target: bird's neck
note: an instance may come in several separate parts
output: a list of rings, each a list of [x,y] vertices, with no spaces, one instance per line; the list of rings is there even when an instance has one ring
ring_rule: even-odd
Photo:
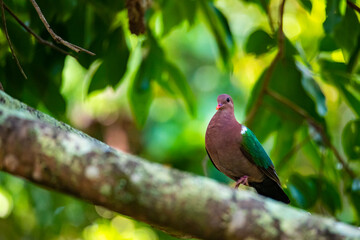
[[[231,123],[238,123],[236,119],[233,111],[227,110],[218,110],[211,121],[210,125],[211,124],[214,127],[220,127],[220,128],[231,125]]]
[[[218,117],[224,120],[231,121],[236,121],[235,116],[233,111],[227,110],[221,110],[219,111],[215,114],[219,116]]]

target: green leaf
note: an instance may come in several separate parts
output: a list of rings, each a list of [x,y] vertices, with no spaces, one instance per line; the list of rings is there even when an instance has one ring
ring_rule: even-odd
[[[351,185],[350,194],[350,198],[356,210],[357,214],[358,222],[360,222],[360,180],[359,178],[355,178],[357,179],[354,179]]]
[[[294,57],[294,56],[299,54],[299,52],[298,50],[292,43],[289,39],[285,37],[284,43],[284,47],[285,49],[283,58],[287,60],[290,59],[291,61]]]
[[[270,35],[263,30],[259,29],[255,31],[248,37],[245,47],[245,51],[248,53],[253,53],[258,56],[267,52],[275,46],[276,42]]]
[[[247,123],[257,136],[261,137],[260,131],[266,133],[264,136],[273,131],[272,127],[276,127],[275,122],[281,122],[281,119],[291,120],[299,124],[303,119],[298,117],[300,116],[290,109],[268,95],[265,94],[263,102],[265,106],[258,109],[256,114],[252,123]],[[269,85],[271,89],[286,97],[296,98],[296,94],[301,94],[300,78],[300,74],[295,65],[293,58],[291,56],[288,58],[284,58],[278,61],[271,76]],[[247,114],[250,112],[258,97],[260,89],[265,79],[268,69],[264,71],[255,85],[250,96],[246,109]],[[260,130],[264,125],[260,124],[265,119],[271,120],[273,126],[267,131]],[[294,48],[289,47],[290,51],[285,50],[290,54]],[[265,107],[268,111],[268,113],[260,113],[264,111]],[[306,98],[306,93],[305,95],[304,101]]]
[[[334,29],[337,24],[341,22],[340,2],[342,0],[327,0],[326,3],[326,19],[323,24],[323,27],[326,34],[332,33]]]
[[[312,7],[312,2],[309,0],[299,0],[299,1],[305,10],[306,10],[310,13],[311,13]]]
[[[163,35],[164,35],[168,34],[172,29],[180,24],[185,21],[186,21],[190,24],[194,23],[195,16],[197,8],[197,1],[195,0],[185,0],[181,1],[173,0],[167,0],[159,2],[162,8]]]
[[[344,63],[332,62],[323,60],[319,63],[321,63],[322,71],[321,71],[323,79],[327,81],[336,87],[349,105],[358,116],[360,116],[360,94],[356,90],[352,84],[351,79],[350,81],[351,75],[347,72],[347,68]]]
[[[292,204],[296,206],[304,209],[308,209],[312,207],[315,203],[317,199],[318,194],[317,190],[316,183],[312,178],[303,176],[298,174],[294,174],[290,176],[288,185],[288,189],[290,193],[290,196]]]
[[[250,2],[256,4],[266,13],[267,13],[269,4],[270,2],[270,0],[243,0],[246,2]]]
[[[320,197],[324,206],[333,214],[337,211],[341,209],[342,205],[340,194],[338,190],[335,185],[328,181],[327,179],[323,178],[317,178],[318,184],[320,188]]]
[[[136,121],[138,127],[142,127],[145,124],[153,97],[151,82],[152,81],[151,64],[151,60],[147,57],[141,64],[133,81],[129,89],[129,97],[130,105]]]
[[[360,33],[358,36],[357,43],[353,51],[350,56],[347,68],[347,71],[350,73],[355,73],[359,65],[360,51]]]
[[[314,101],[310,98],[304,89],[301,81],[302,77],[301,72],[297,68],[294,59],[287,57],[287,58],[280,60],[276,65],[269,84],[270,88],[299,107],[303,110],[307,112],[312,117],[320,122],[324,122],[324,119],[317,113]],[[293,121],[301,122],[304,118],[286,105],[277,101],[273,101],[268,103],[271,104],[274,109],[278,110],[279,115],[283,114],[283,117],[287,117]]]
[[[354,10],[349,7],[347,7],[345,15],[340,23],[341,24],[338,24],[334,30],[334,39],[338,46],[340,46],[343,52],[344,57],[346,62],[349,62],[350,57],[356,46],[358,42],[358,37],[360,33],[360,26],[359,21]]]
[[[349,159],[350,160],[360,160],[360,119],[356,119],[358,120],[349,121],[345,127],[342,134],[342,145],[345,153]]]
[[[281,120],[279,116],[275,114],[267,108],[261,106],[256,113],[253,121],[251,124],[245,123],[247,124],[246,126],[250,128],[255,134],[260,142],[264,142],[270,134],[279,129],[279,125],[280,126],[282,121]],[[263,119],[264,119],[268,120],[266,124],[262,124]]]
[[[107,54],[104,54],[103,62],[102,63],[95,73],[92,79],[89,87],[88,92],[91,92],[95,90],[102,89],[108,85],[115,87],[115,85],[119,83],[126,71],[127,67],[127,63],[129,56],[129,51],[127,47],[125,38],[123,30],[121,28],[117,28],[110,36],[108,47],[104,50]]]
[[[195,114],[195,102],[196,102],[194,94],[193,94],[184,74],[182,73],[178,67],[173,64],[169,62],[164,63],[164,71],[168,73],[168,81],[172,81],[176,87],[178,91],[184,100],[189,111],[193,117]]]
[[[227,20],[223,13],[219,9],[215,7],[213,3],[205,0],[199,0],[199,6],[206,18],[209,27],[216,40],[221,58],[223,64],[226,69],[230,67],[231,60],[235,47],[233,37]]]
[[[360,115],[360,100],[359,96],[356,96],[359,94],[354,94],[356,93],[350,91],[341,83],[339,83],[338,86],[338,88],[347,102],[348,102],[350,106],[359,117]]]
[[[145,124],[153,97],[152,88],[152,81],[161,77],[162,72],[165,60],[164,53],[156,40],[152,34],[150,30],[148,30],[148,39],[144,43],[144,47],[147,48],[147,55],[143,59],[138,70],[134,79],[129,88],[130,105],[136,121],[138,127],[142,127]]]
[[[313,75],[311,69],[310,69],[304,65],[299,62],[296,62],[297,69],[300,70],[302,74],[301,81],[303,87],[306,92],[313,100],[316,104],[316,108],[317,112],[320,116],[325,116],[327,112],[326,101],[325,96],[317,82],[313,79]]]
[[[271,158],[272,158],[276,167],[276,169],[278,173],[282,170],[287,167],[291,159],[287,158],[286,160],[285,157],[291,150],[294,144],[295,140],[295,134],[297,130],[298,130],[300,126],[299,125],[289,121],[287,121],[280,125],[280,128],[278,128],[278,132],[275,140],[275,144],[272,150]]]
[[[184,21],[183,14],[183,1],[167,0],[169,1],[163,1],[162,21],[163,23],[163,35],[165,35],[169,33],[174,27],[178,25]]]
[[[60,87],[53,84],[54,83],[50,80],[49,84],[45,93],[43,96],[42,100],[47,109],[56,117],[60,119],[61,118],[62,118],[64,113],[65,113],[66,108],[66,104],[65,100],[61,94],[60,93]]]
[[[327,131],[325,120],[316,110],[316,105],[314,101],[305,90],[302,81],[302,75],[295,63],[294,57],[292,55],[297,51],[288,40],[285,45],[287,54],[277,62],[270,78],[269,88],[288,101],[302,110],[308,113],[312,118],[317,120],[324,128]],[[270,133],[277,130],[284,122],[289,121],[299,126],[304,122],[304,118],[300,113],[293,110],[293,108],[269,95],[265,94],[263,97],[262,106],[258,109],[252,122],[247,122],[248,127],[259,137],[265,137]],[[267,68],[256,83],[250,96],[246,110],[247,115],[250,112],[259,96],[259,92],[264,80],[266,73],[268,70]],[[263,124],[263,119],[266,119],[267,124]],[[264,112],[266,108],[268,113]],[[284,151],[283,149],[279,149],[279,151]],[[284,147],[280,145],[279,147]]]
[[[329,52],[337,50],[339,47],[336,43],[333,36],[331,35],[325,35],[323,39],[320,41],[319,50],[322,51],[327,51]]]
[[[15,98],[19,99],[20,101],[24,97],[23,92],[23,91],[25,87],[26,79],[22,76],[16,63],[12,57],[10,53],[5,57],[4,62],[5,60],[5,65],[3,69],[0,69],[4,71],[5,79],[0,80],[6,92]],[[32,107],[36,107],[36,105],[31,105]],[[31,103],[26,102],[30,105]],[[37,98],[39,98],[38,95]]]
[[[309,140],[302,148],[302,152],[306,157],[306,158],[310,160],[314,168],[320,170],[320,169],[322,166],[322,157],[320,152],[321,148],[319,148],[318,144],[317,146],[315,141],[311,141],[309,138]],[[309,133],[309,129],[305,129],[305,130],[301,132],[302,139],[305,139],[311,136],[311,133]]]
[[[107,75],[107,70],[106,66],[102,62],[98,68],[97,69],[92,79],[91,80],[88,90],[88,93],[101,89],[104,89],[107,85],[108,87],[108,81],[106,77]]]
[[[34,46],[31,40],[31,37],[18,23],[11,19],[10,21],[7,21],[7,25],[8,33],[16,54],[20,62],[20,63],[25,61],[29,62],[33,59],[34,53]]]
[[[223,13],[219,9],[214,6],[213,7],[215,12],[223,29],[225,32],[226,39],[226,43],[231,53],[233,51],[235,44],[235,42],[230,28],[229,23],[227,19]]]
[[[84,41],[84,45],[79,43],[80,45],[86,47],[97,55],[94,57],[90,57],[86,54],[79,54],[77,57],[79,63],[85,68],[89,68],[92,63],[98,58],[103,59],[106,55],[108,53],[107,49],[108,43],[109,36],[111,33],[104,34],[104,29],[108,30],[109,28],[108,23],[104,21],[101,17],[95,14],[95,10],[91,7],[86,7],[86,13],[83,9],[85,16],[84,16],[86,24],[79,26],[84,28],[84,32],[85,36],[79,36],[75,37],[74,41],[80,41],[80,42]],[[81,19],[78,19],[79,15],[78,17],[74,17],[69,20],[69,25],[77,26],[77,24],[82,23]],[[82,30],[78,32],[82,32]]]
[[[184,1],[180,1],[184,3],[185,11],[184,9],[185,15],[185,16],[187,20],[190,25],[194,24],[195,20],[196,13],[198,8],[198,4],[197,0],[188,0]]]

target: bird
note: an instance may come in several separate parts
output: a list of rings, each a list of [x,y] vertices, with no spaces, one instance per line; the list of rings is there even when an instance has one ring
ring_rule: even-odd
[[[220,94],[217,99],[217,103],[216,112],[210,121],[207,128],[205,136],[205,145],[206,151],[213,165],[221,172],[236,182],[235,187],[236,190],[241,184],[248,186],[253,187],[259,194],[287,204],[291,202],[282,188],[281,184],[273,163],[259,141],[251,130],[237,121],[234,114],[234,104],[232,98],[226,94]]]

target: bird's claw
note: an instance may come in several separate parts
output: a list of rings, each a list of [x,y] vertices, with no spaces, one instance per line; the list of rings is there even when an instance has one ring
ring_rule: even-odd
[[[247,177],[246,175],[242,177],[236,181],[235,189],[236,189],[242,184],[246,186],[249,186],[248,179],[248,175]]]

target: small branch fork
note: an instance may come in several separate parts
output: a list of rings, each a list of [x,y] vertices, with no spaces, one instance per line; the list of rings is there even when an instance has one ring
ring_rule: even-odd
[[[4,0],[0,0],[0,6],[1,10],[4,33],[8,42],[12,55],[15,60],[18,67],[25,79],[28,79],[17,57],[12,44],[10,37],[8,33],[5,14],[5,10],[29,33],[34,36],[36,40],[40,43],[48,46],[64,54],[69,55],[74,57],[74,55],[62,49],[55,45],[51,42],[45,40],[38,35],[30,28],[19,19],[16,15],[4,2]],[[35,9],[38,14],[40,19],[49,33],[56,42],[65,46],[78,53],[80,52],[84,52],[90,55],[95,55],[94,53],[64,40],[53,31],[35,0],[30,0]]]
[[[79,52],[84,52],[90,55],[94,55],[96,54],[85,49],[71,43],[65,40],[64,40],[53,31],[50,26],[42,12],[40,8],[35,0],[30,0],[35,9],[38,14],[40,19],[43,23],[45,27],[54,40],[59,43],[65,46],[78,53]]]
[[[283,0],[280,5],[279,10],[279,20],[278,39],[278,47],[279,49],[276,55],[272,61],[264,77],[264,81],[260,89],[258,97],[255,102],[253,107],[247,116],[245,123],[246,125],[250,126],[254,119],[256,113],[262,104],[263,99],[266,94],[272,97],[276,100],[284,104],[296,112],[308,121],[308,123],[314,127],[318,132],[321,136],[324,141],[325,145],[333,152],[335,156],[342,165],[347,173],[351,178],[355,178],[356,175],[354,173],[347,164],[346,162],[332,143],[327,135],[323,126],[308,114],[308,113],[298,106],[279,94],[269,89],[269,85],[271,77],[274,71],[276,65],[281,59],[283,55],[284,51],[284,41],[283,22],[284,8],[286,0]],[[347,0],[347,4],[358,12],[360,10],[357,6],[348,0]],[[301,144],[301,146],[305,144]],[[298,149],[294,150],[297,151]]]
[[[4,3],[4,8],[19,24],[29,33],[34,36],[36,40],[40,43],[48,46],[64,54],[73,56],[73,57],[75,56],[68,52],[67,52],[64,50],[53,44],[52,42],[45,40],[38,35],[30,28],[18,18],[14,12]]]

